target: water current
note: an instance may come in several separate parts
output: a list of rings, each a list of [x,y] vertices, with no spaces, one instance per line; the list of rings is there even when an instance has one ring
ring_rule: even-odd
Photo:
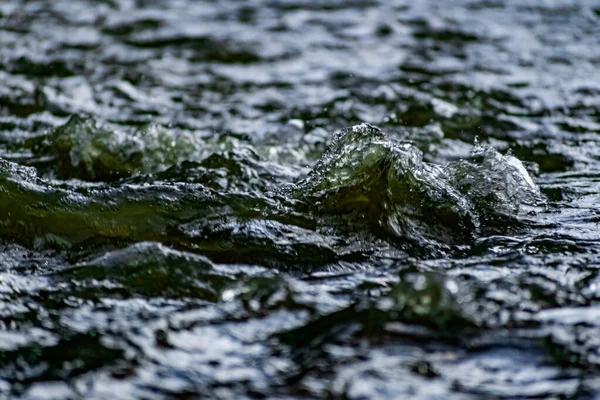
[[[235,1],[148,0],[0,0],[0,399],[312,399],[600,399],[600,0],[259,0]]]

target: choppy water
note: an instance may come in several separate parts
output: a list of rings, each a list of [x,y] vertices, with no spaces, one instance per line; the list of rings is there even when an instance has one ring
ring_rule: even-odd
[[[304,398],[387,399],[563,398],[594,399],[600,391],[600,2],[556,0],[509,1],[260,0],[242,1],[135,0],[2,0],[0,10],[0,397],[25,399]]]

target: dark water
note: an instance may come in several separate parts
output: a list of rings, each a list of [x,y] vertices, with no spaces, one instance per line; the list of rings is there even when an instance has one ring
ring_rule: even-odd
[[[1,0],[0,13],[0,397],[32,399],[309,398],[372,399],[599,398],[600,381],[600,2],[580,0],[483,1],[283,0],[219,1],[163,0]]]

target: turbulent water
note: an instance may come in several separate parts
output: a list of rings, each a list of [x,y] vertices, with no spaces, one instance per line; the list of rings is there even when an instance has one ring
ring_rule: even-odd
[[[600,398],[600,375],[600,1],[553,0],[262,0],[238,1],[145,0],[1,0],[0,5],[0,398],[30,399],[313,398],[365,399]]]

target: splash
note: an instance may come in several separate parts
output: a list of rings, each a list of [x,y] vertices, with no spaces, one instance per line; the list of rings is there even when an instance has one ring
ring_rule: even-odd
[[[543,203],[543,197],[521,162],[511,155],[501,155],[492,148],[479,145],[474,146],[472,159],[455,162],[444,167],[423,161],[423,153],[412,144],[393,140],[377,128],[366,124],[362,124],[340,131],[308,177],[297,184],[295,195],[313,204],[318,212],[324,214],[343,215],[353,221],[363,221],[374,229],[381,230],[395,237],[418,241],[438,242],[451,244],[466,243],[487,229],[481,218],[490,214],[497,216],[517,217],[523,206],[537,206]]]

